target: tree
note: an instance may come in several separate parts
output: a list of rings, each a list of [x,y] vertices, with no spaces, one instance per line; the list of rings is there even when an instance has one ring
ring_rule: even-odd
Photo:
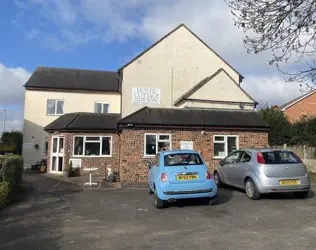
[[[316,81],[316,63],[315,59],[316,49],[316,0],[225,0],[230,7],[231,11],[234,16],[235,25],[243,30],[246,34],[244,39],[244,43],[248,53],[258,53],[269,50],[273,52],[271,60],[269,61],[270,65],[275,64],[286,76],[287,81],[307,82],[305,86],[309,89],[314,88]],[[285,62],[294,57],[295,62],[300,62],[304,57],[306,66],[294,72],[285,72],[280,69],[280,62]],[[310,80],[312,84],[307,83]]]
[[[273,107],[265,107],[261,109],[258,112],[261,118],[268,123],[271,127],[271,128],[268,135],[269,146],[277,145],[282,145],[286,143],[290,140],[291,136],[291,125],[287,118],[282,111],[277,108]]]
[[[12,131],[8,132],[3,132],[1,139],[1,145],[10,145],[15,147],[15,154],[22,155],[22,154],[23,134],[19,131]]]

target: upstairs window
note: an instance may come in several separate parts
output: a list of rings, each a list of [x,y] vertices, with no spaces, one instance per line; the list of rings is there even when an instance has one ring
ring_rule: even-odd
[[[108,113],[109,105],[108,103],[100,102],[95,102],[94,111],[96,113]]]
[[[49,99],[47,101],[47,107],[46,114],[49,115],[60,115],[64,114],[64,102],[63,100]]]

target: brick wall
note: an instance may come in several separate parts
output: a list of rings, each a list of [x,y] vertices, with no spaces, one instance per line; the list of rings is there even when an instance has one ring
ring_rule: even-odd
[[[103,176],[106,176],[106,168],[109,167],[114,171],[119,171],[119,137],[117,134],[109,133],[56,133],[49,136],[48,150],[49,154],[48,161],[48,171],[50,171],[51,159],[51,152],[52,136],[56,135],[57,136],[62,136],[65,138],[64,147],[64,164],[68,163],[71,158],[82,159],[82,167],[99,167],[98,173]],[[112,157],[73,157],[73,137],[76,135],[101,136],[112,136]]]
[[[297,103],[292,106],[288,108],[284,111],[285,115],[288,117],[289,121],[293,122],[299,120],[303,115],[310,116],[315,116],[316,114],[316,93],[313,94]]]
[[[268,134],[265,132],[252,132],[230,131],[205,131],[204,135],[201,134],[201,130],[133,130],[123,129],[121,136],[120,169],[121,169],[120,174],[122,185],[127,185],[133,183],[145,183],[147,180],[148,167],[144,164],[153,158],[144,158],[144,133],[164,133],[171,134],[172,149],[180,148],[180,141],[193,141],[194,149],[200,151],[202,154],[203,158],[211,171],[213,171],[219,160],[213,159],[213,135],[239,135],[239,148],[247,148],[245,147],[257,148],[266,147],[268,144]]]

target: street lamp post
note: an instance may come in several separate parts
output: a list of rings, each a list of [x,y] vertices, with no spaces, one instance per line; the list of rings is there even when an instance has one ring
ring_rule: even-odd
[[[3,132],[5,132],[6,126],[5,128],[6,124],[6,109],[2,110],[4,111],[4,127]]]

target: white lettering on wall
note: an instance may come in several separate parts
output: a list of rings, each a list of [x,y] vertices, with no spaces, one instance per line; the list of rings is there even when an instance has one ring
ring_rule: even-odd
[[[135,87],[133,88],[132,89],[132,102],[133,104],[137,104],[149,106],[160,106],[160,102],[161,90],[156,88],[143,88]]]

